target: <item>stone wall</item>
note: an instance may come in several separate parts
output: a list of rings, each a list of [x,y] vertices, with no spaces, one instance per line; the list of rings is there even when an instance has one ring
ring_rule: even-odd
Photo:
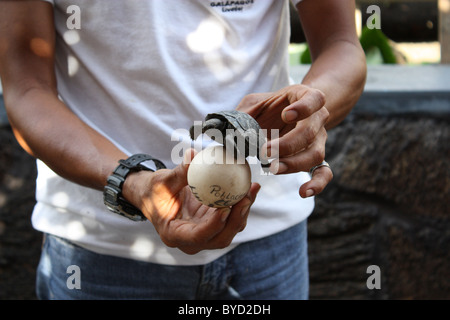
[[[449,196],[450,182],[449,153],[450,129],[448,119],[424,115],[394,116],[373,116],[365,114],[355,114],[348,118],[340,127],[329,133],[327,158],[335,173],[334,179],[323,194],[317,197],[317,209],[309,220],[311,292],[311,298],[324,299],[450,299],[450,233]],[[366,270],[371,264],[380,267],[381,290],[369,290],[366,284],[369,275]]]
[[[340,126],[330,131],[327,146],[327,159],[334,170],[334,179],[324,192],[318,196],[316,210],[309,220],[311,299],[450,299],[450,108],[449,67],[438,66],[420,67],[381,67],[369,67],[368,80],[364,94],[350,115]],[[381,289],[368,289],[366,282],[373,272],[367,273],[367,268],[372,265],[378,266],[380,271]]]
[[[351,114],[340,126],[329,132],[327,158],[334,171],[334,180],[317,199],[316,209],[309,221],[309,236],[311,299],[450,299],[450,213],[449,206],[450,184],[450,94],[447,87],[450,79],[438,80],[443,75],[450,75],[449,68],[409,70],[402,77],[398,68],[370,70],[365,93]],[[34,202],[35,161],[19,147],[7,125],[2,125],[0,132],[0,299],[34,299],[34,277],[40,249],[41,236],[31,228],[30,215]],[[367,267],[377,265],[380,271],[380,289],[369,289]],[[423,85],[415,86],[408,82],[414,79],[414,72],[419,72]],[[293,70],[293,76],[298,82],[306,70],[303,66],[300,70]]]

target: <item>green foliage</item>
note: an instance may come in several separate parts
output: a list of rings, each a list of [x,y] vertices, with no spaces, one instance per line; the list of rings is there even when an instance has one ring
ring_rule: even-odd
[[[310,53],[309,47],[307,44],[307,46],[303,52],[300,57],[300,63],[303,64],[311,64],[312,62],[311,54]]]
[[[385,64],[397,64],[397,59],[391,46],[389,43],[389,40],[380,29],[371,29],[364,27],[361,34],[360,38],[360,42],[362,47],[366,54],[373,48],[377,48],[379,51]]]

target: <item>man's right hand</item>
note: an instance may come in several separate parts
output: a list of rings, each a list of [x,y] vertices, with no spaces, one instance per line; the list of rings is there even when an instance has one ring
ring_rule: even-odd
[[[152,223],[164,243],[170,247],[176,247],[188,254],[194,254],[206,249],[218,249],[228,247],[236,234],[245,228],[250,208],[253,203],[260,188],[259,184],[253,183],[247,195],[239,202],[232,207],[222,208],[211,208],[200,203],[192,193],[187,183],[187,173],[190,161],[193,157],[193,149],[186,153],[184,162],[173,169],[165,169],[154,172],[142,171],[130,174],[127,178],[123,188],[123,194],[126,199],[138,207]]]

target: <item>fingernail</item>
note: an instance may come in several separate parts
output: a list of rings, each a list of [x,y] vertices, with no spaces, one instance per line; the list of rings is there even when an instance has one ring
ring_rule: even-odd
[[[287,122],[292,122],[298,119],[298,113],[294,110],[289,110],[284,113],[284,120]]]
[[[230,208],[225,208],[221,210],[221,218],[222,222],[225,222],[230,214],[231,210]]]
[[[274,174],[281,174],[287,171],[288,170],[288,166],[285,163],[281,162],[273,162],[270,167],[270,172]]]
[[[185,152],[183,159],[183,164],[190,164],[192,160],[192,155],[190,150],[189,150]]]
[[[314,195],[314,190],[310,189],[309,188],[306,192],[306,197],[310,197]]]

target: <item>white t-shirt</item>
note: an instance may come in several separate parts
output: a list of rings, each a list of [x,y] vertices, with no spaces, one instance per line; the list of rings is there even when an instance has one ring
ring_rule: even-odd
[[[181,143],[190,142],[188,131],[194,121],[201,121],[208,113],[234,109],[245,95],[250,93],[274,91],[290,84],[288,70],[289,16],[289,1],[275,0],[214,1],[206,0],[180,1],[176,0],[54,0],[56,35],[56,72],[60,97],[73,112],[89,125],[107,137],[128,154],[147,153],[163,161],[171,169],[178,161],[171,152]],[[314,199],[301,199],[298,193],[299,186],[310,178],[307,173],[275,176],[260,175],[260,165],[252,164],[252,180],[261,184],[262,188],[253,207],[245,230],[237,235],[230,247],[222,250],[207,250],[191,256],[164,245],[150,222],[134,222],[108,211],[104,205],[102,193],[70,182],[58,176],[38,160],[37,201],[32,218],[33,226],[38,230],[66,238],[95,252],[163,264],[191,265],[209,263],[241,243],[274,234],[306,219],[314,208]]]

